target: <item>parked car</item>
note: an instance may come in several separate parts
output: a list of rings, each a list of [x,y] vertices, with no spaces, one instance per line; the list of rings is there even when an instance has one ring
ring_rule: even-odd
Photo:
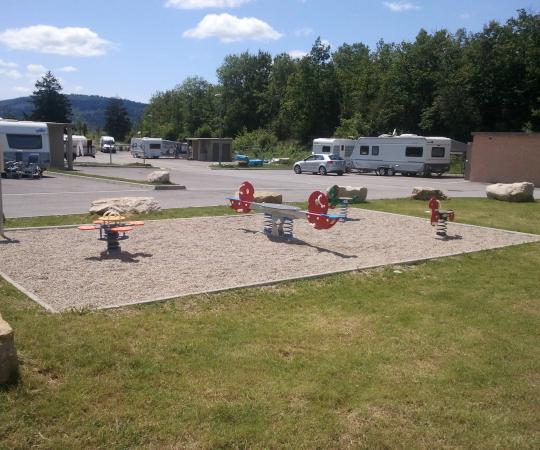
[[[346,169],[346,162],[342,157],[335,155],[315,154],[295,163],[293,167],[294,172],[298,174],[305,172],[319,173],[321,175],[327,175],[327,173],[337,173],[337,175],[343,175]]]

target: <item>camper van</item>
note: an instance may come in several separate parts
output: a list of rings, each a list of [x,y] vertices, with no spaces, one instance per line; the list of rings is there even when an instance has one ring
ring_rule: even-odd
[[[159,158],[162,153],[162,138],[154,138],[145,137],[141,138],[131,138],[131,153],[134,158]]]
[[[114,137],[108,136],[102,136],[100,139],[100,146],[101,152],[106,153],[116,153],[116,148],[115,141]]]
[[[340,146],[338,154],[346,160],[348,169],[360,172],[374,172],[379,175],[393,175],[400,173],[407,176],[436,174],[441,175],[450,169],[450,152],[452,140],[445,137],[426,137],[413,134],[404,134],[400,135],[381,135],[377,137],[362,137],[355,141],[352,151],[346,145],[342,154]],[[325,147],[327,151],[317,152],[322,153],[336,152]],[[315,152],[315,141],[323,141],[317,138],[314,142],[314,154]]]
[[[50,145],[47,124],[42,122],[38,122],[7,120],[0,120],[0,142],[4,150],[3,155],[0,152],[0,172],[4,174],[4,167],[6,162],[11,161],[21,162],[25,164],[34,163],[38,164],[42,171],[50,166]]]

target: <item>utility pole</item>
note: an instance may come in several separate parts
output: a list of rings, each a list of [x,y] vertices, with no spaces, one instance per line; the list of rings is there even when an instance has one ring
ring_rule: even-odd
[[[2,187],[2,178],[0,175],[0,237],[5,238],[3,239],[10,240],[5,236],[4,231],[4,217],[3,208]],[[0,163],[2,167],[0,167],[0,172],[4,171],[3,170],[3,166],[4,163],[3,158],[3,154],[4,150],[1,141],[0,144]]]
[[[216,93],[215,96],[220,98],[220,118],[219,139],[219,166],[223,165],[222,164],[222,153],[223,125],[223,113],[224,115],[223,106],[223,97],[221,93]]]

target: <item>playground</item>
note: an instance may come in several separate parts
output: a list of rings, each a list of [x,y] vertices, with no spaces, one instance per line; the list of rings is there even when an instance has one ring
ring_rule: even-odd
[[[448,239],[438,239],[426,213],[426,219],[387,213],[351,208],[347,221],[327,230],[316,230],[305,220],[296,220],[294,238],[291,242],[263,234],[263,214],[146,221],[145,225],[130,232],[130,239],[122,241],[121,252],[107,254],[105,244],[97,240],[98,234],[73,228],[9,231],[9,237],[14,241],[1,247],[0,273],[52,313],[72,309],[95,309],[115,307],[241,287],[269,284],[281,281],[411,262],[537,241],[540,236],[454,223],[448,223]]]

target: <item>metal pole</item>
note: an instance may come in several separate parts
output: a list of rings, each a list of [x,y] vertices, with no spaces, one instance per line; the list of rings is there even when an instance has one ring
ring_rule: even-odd
[[[4,214],[3,209],[2,188],[2,179],[0,175],[0,237],[5,238],[3,239],[8,239],[4,234]],[[4,152],[1,142],[0,143],[0,161],[3,165],[3,150]],[[0,172],[2,172],[4,167],[0,167]]]

